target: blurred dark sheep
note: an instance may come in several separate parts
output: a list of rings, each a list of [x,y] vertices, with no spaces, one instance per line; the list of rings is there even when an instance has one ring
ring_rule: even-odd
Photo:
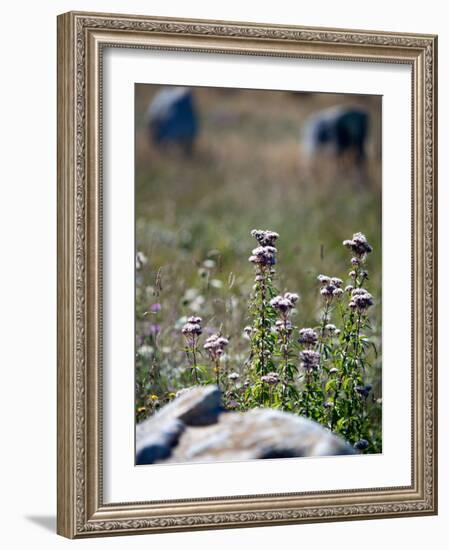
[[[147,110],[146,117],[147,126],[151,142],[157,147],[161,149],[173,148],[178,148],[187,156],[192,155],[194,148],[195,141],[199,131],[199,126],[197,113],[193,93],[189,88],[183,87],[165,87],[154,96]]]
[[[369,114],[365,109],[358,107],[339,106],[320,111],[311,115],[305,123],[302,135],[303,148],[309,161],[323,153],[337,160],[348,162],[359,167],[364,164],[366,157],[366,146],[369,124]]]

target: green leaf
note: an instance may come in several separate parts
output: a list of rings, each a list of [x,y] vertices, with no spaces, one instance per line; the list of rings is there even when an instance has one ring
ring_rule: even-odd
[[[339,431],[347,424],[347,419],[345,418],[341,418],[337,421],[336,426],[336,430]]]

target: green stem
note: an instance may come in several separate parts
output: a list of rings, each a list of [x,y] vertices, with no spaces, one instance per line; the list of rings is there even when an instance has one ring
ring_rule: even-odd
[[[333,407],[330,428],[332,430],[334,429],[337,418],[336,404],[340,394],[342,388],[343,382],[343,376],[346,372],[345,365],[347,357],[349,347],[349,343],[351,342],[352,333],[353,317],[352,311],[350,315],[349,326],[350,326],[349,333],[347,336],[340,369],[340,375],[337,387],[334,393],[333,402]]]
[[[220,374],[219,367],[219,360],[217,360],[216,363],[215,367],[216,373],[216,383],[218,387],[220,387],[219,374]]]
[[[283,382],[282,397],[282,408],[285,408],[286,391],[287,385],[290,382],[288,374],[288,368],[289,352],[288,348],[289,344],[289,336],[287,330],[287,326],[288,320],[286,316],[284,319],[284,332],[282,340],[283,348],[283,357],[284,361],[283,372],[283,379],[282,384]]]
[[[260,358],[259,358],[261,369],[262,374],[265,374],[265,336],[266,338],[265,329],[265,301],[266,295],[265,278],[265,274],[266,273],[262,272],[261,291],[261,341]]]
[[[194,340],[192,343],[192,348],[191,348],[193,360],[193,366],[194,380],[197,385],[199,382],[197,369],[196,350],[196,343]]]

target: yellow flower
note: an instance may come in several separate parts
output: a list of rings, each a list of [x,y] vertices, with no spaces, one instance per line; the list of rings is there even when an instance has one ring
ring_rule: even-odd
[[[174,392],[170,392],[168,395],[169,398],[172,399],[176,397],[176,393]]]
[[[144,406],[139,407],[137,408],[137,412],[140,413],[146,411],[146,407]]]
[[[218,367],[214,367],[214,373],[219,373],[220,369]]]
[[[158,396],[154,394],[153,394],[149,396],[149,400],[153,401],[157,401],[158,400]]]

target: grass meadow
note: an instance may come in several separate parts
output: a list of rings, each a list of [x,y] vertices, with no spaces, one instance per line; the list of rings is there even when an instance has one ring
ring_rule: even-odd
[[[356,336],[372,344],[365,349],[362,383],[371,387],[364,415],[371,418],[370,451],[380,451],[381,387],[381,260],[381,184],[380,133],[381,101],[379,97],[202,88],[194,89],[199,118],[200,132],[193,154],[187,157],[174,150],[157,150],[149,139],[144,116],[149,103],[160,86],[137,85],[135,99],[135,142],[136,250],[138,257],[136,273],[136,420],[141,421],[173,398],[178,391],[193,384],[191,366],[182,329],[190,316],[202,317],[202,334],[199,339],[197,360],[202,381],[207,384],[215,380],[216,368],[203,346],[204,340],[217,332],[229,341],[219,365],[222,388],[230,408],[244,409],[257,404],[248,397],[248,385],[255,384],[251,374],[252,341],[243,328],[253,325],[250,303],[254,293],[254,267],[248,260],[256,243],[249,233],[254,229],[268,229],[278,233],[276,274],[272,278],[277,293],[292,292],[299,294],[299,301],[288,315],[294,327],[320,327],[323,319],[323,300],[317,275],[324,274],[343,279],[343,286],[350,284],[351,255],[341,242],[358,232],[365,234],[373,250],[366,259],[367,280],[363,282],[374,300]],[[363,176],[325,156],[310,167],[301,151],[300,131],[308,115],[321,109],[340,104],[363,105],[371,114],[367,164]],[[333,363],[344,369],[344,359],[337,352],[346,344],[336,338],[327,355],[326,377],[322,382],[323,400],[332,401],[335,386],[326,387]],[[349,317],[346,308],[331,306],[326,321],[340,327],[343,338]],[[305,384],[299,367],[292,377],[299,393]],[[300,352],[294,336],[289,352],[294,362]],[[284,407],[270,395],[270,406]],[[238,383],[229,379],[231,373],[238,373]]]

